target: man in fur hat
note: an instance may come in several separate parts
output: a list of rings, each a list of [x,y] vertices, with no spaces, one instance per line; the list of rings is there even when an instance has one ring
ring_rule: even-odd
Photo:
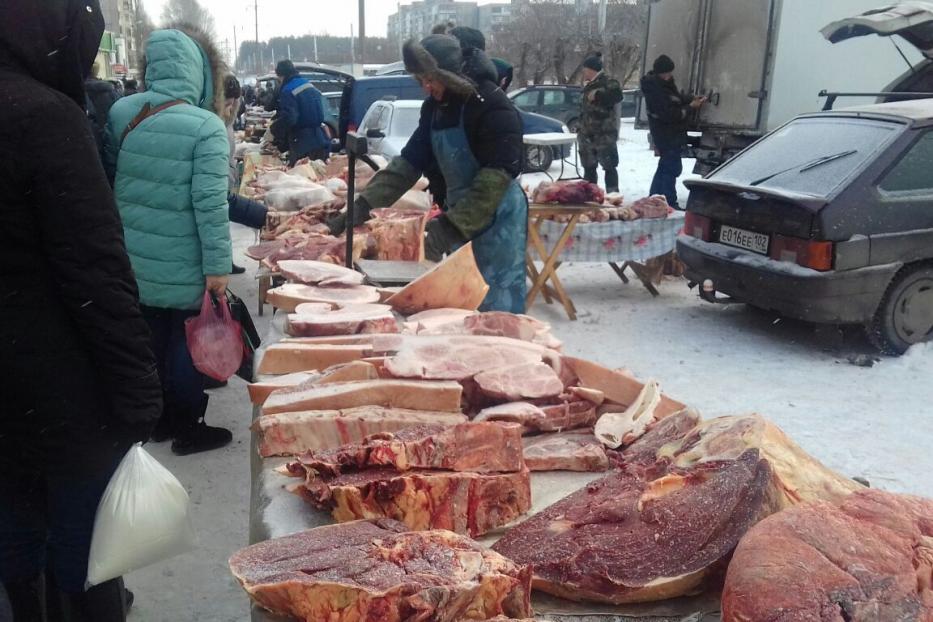
[[[420,42],[408,41],[402,50],[406,69],[418,79],[428,96],[422,107],[419,126],[400,155],[373,178],[358,200],[355,226],[368,219],[370,209],[390,206],[415,184],[424,171],[435,171],[439,178],[430,183],[437,202],[445,212],[428,223],[425,248],[428,259],[439,260],[468,241],[472,242],[478,266],[491,289],[480,309],[524,313],[525,285],[524,259],[527,230],[527,200],[516,179],[522,167],[522,123],[518,112],[499,87],[497,70],[482,50],[474,50],[470,57],[469,73],[464,72],[464,56],[457,38],[447,35],[431,35]],[[333,232],[338,235],[346,226],[344,217],[330,223]]]

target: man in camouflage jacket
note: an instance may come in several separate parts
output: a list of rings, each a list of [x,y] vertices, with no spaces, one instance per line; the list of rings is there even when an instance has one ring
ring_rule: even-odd
[[[622,89],[618,81],[610,77],[604,72],[601,54],[597,53],[585,59],[583,72],[585,83],[583,93],[578,135],[578,148],[581,162],[584,168],[584,179],[597,184],[597,165],[602,166],[605,172],[605,185],[607,192],[618,192],[619,186],[617,169],[619,162],[617,143],[619,135],[620,117],[617,106],[623,99]]]

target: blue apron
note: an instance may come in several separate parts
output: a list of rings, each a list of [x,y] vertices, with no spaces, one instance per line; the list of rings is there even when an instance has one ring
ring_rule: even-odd
[[[525,255],[527,241],[528,209],[527,199],[517,180],[513,180],[498,207],[491,224],[472,239],[472,246],[478,267],[490,289],[480,308],[481,311],[501,311],[524,314],[526,290]],[[432,129],[432,146],[434,155],[447,186],[447,204],[454,207],[469,191],[476,175],[481,168],[470,148],[463,121],[463,108],[458,126],[441,130]]]

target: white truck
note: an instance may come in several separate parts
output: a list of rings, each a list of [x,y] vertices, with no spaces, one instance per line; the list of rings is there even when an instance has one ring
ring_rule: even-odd
[[[933,2],[909,2],[879,6],[885,0],[653,0],[650,6],[643,66],[649,69],[657,56],[667,54],[676,62],[675,79],[679,88],[689,93],[708,96],[710,100],[692,119],[690,129],[696,133],[685,155],[697,159],[696,172],[705,174],[768,132],[797,115],[831,107],[840,96],[840,107],[910,97],[895,93],[911,92],[913,97],[933,95]],[[647,113],[642,99],[639,107],[638,126],[647,127]]]

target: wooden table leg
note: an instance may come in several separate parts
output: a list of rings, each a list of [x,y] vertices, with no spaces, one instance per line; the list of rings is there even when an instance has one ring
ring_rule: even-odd
[[[610,266],[623,282],[625,284],[629,284],[629,280],[624,271],[624,267],[620,267],[617,263],[613,262],[609,262]]]
[[[548,279],[553,284],[556,296],[561,301],[570,320],[576,320],[576,310],[571,300],[555,271],[558,260],[567,243],[570,239],[581,215],[574,213],[558,240],[549,256],[539,234],[540,218],[536,221],[535,226],[529,228],[529,237],[537,253],[544,261],[544,266],[540,274],[540,279],[533,286],[526,299],[526,309],[530,308],[538,294],[547,284]]]
[[[634,261],[628,261],[623,268],[627,267],[631,268],[646,289],[651,293],[653,297],[659,297],[660,293],[653,283],[645,265]]]

